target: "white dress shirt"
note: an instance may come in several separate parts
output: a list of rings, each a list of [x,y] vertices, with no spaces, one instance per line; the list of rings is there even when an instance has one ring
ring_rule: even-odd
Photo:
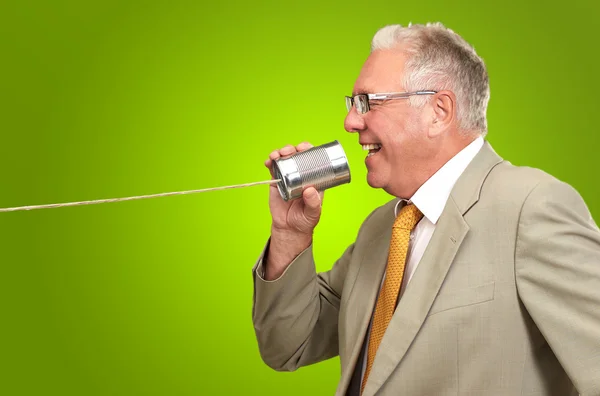
[[[411,279],[433,234],[438,220],[445,206],[453,187],[468,165],[480,150],[484,142],[482,137],[479,137],[452,158],[418,189],[414,195],[409,200],[424,214],[423,218],[416,226],[411,233],[403,280],[400,292],[400,297]],[[399,200],[395,210],[396,217],[400,203],[404,200]]]
[[[456,182],[484,144],[483,137],[479,137],[458,153],[424,183],[408,201],[400,199],[395,208],[395,215],[398,216],[398,208],[402,202],[411,202],[425,215],[411,232],[404,274],[399,295],[400,298],[414,274],[427,246],[430,241],[438,221],[449,197],[450,193]],[[367,352],[365,348],[364,355],[361,382],[366,369]],[[367,347],[371,328],[370,323],[366,336],[363,348]]]

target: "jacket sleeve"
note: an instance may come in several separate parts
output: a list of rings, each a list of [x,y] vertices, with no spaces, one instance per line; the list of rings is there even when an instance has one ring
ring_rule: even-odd
[[[515,271],[517,287],[520,298],[533,320],[580,394],[585,395],[600,395],[600,232],[580,195],[569,185],[553,179],[538,184],[531,192],[523,205],[519,222],[515,255]]]
[[[293,371],[300,367],[321,361],[338,355],[338,318],[343,284],[355,244],[347,248],[343,255],[328,272],[317,274],[312,253],[312,245],[295,258],[282,275],[274,281],[266,281],[261,277],[264,255],[268,250],[268,244],[253,270],[254,286],[253,311],[253,322],[261,356],[265,363],[275,370],[284,371]]]

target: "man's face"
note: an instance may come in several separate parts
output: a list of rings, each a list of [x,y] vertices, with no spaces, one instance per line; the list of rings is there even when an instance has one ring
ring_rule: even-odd
[[[408,99],[395,99],[383,101],[370,101],[370,110],[364,114],[359,114],[354,106],[346,117],[344,125],[347,132],[359,132],[359,144],[381,144],[380,150],[370,150],[365,162],[368,171],[367,180],[371,187],[382,188],[392,195],[398,195],[413,189],[411,175],[418,173],[423,163],[427,161],[430,143],[427,138],[427,105],[421,108],[411,107]],[[373,52],[366,61],[354,86],[353,94],[370,93],[407,92],[402,83],[406,54],[397,50],[379,50]]]

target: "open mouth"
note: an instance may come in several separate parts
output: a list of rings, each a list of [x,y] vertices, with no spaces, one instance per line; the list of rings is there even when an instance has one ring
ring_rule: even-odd
[[[369,151],[367,155],[367,157],[369,157],[375,154],[380,150],[382,146],[379,144],[363,144],[362,146],[363,150],[367,150]]]

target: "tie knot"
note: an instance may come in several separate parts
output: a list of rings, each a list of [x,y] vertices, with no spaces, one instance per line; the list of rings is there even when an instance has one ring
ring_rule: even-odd
[[[404,206],[396,218],[392,228],[400,228],[410,230],[412,230],[415,226],[421,219],[423,215],[420,211],[414,204],[411,203]]]

